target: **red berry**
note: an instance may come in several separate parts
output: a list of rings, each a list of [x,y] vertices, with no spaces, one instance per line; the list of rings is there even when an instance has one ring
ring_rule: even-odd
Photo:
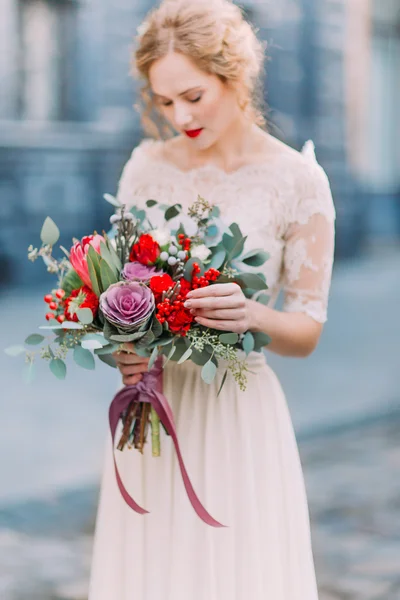
[[[55,317],[54,313],[47,313],[45,316],[46,320],[48,321],[55,318]]]
[[[63,315],[58,315],[56,318],[56,320],[60,323],[64,322],[65,320],[65,316]]]
[[[53,303],[52,301],[49,305],[49,308],[52,310],[56,310],[57,308],[57,303],[53,301]]]
[[[44,296],[44,301],[47,303],[49,303],[53,301],[53,297],[52,294],[48,294]]]
[[[65,291],[61,288],[57,290],[55,294],[58,299],[62,299],[65,295]]]

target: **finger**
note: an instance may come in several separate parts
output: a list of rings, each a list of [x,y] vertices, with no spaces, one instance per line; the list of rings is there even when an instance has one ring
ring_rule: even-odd
[[[221,284],[214,284],[205,287],[192,290],[187,294],[187,298],[200,298],[210,296],[228,296],[233,294],[237,292],[240,287],[237,283],[223,283]]]
[[[246,314],[244,309],[238,309],[220,309],[216,310],[204,309],[197,309],[193,311],[194,316],[203,317],[203,318],[223,320],[236,321],[241,320],[246,318]]]
[[[139,374],[135,375],[129,376],[125,376],[124,375],[123,380],[124,385],[136,385],[142,379],[143,375]]]
[[[234,332],[238,325],[238,321],[226,320],[209,319],[204,317],[196,317],[195,319],[198,323],[207,327],[219,330]]]
[[[137,374],[141,374],[147,372],[147,364],[146,366],[140,365],[121,365],[119,368],[120,372],[125,376],[128,376]]]
[[[206,309],[223,309],[244,307],[245,303],[245,299],[243,295],[238,295],[234,294],[229,296],[207,297],[198,298],[187,300],[184,304],[185,308]]]

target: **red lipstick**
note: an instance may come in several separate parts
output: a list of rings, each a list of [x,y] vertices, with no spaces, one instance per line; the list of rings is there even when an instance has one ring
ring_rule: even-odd
[[[187,130],[186,129],[185,133],[188,137],[193,138],[198,137],[203,130],[203,128],[199,128],[201,129]]]

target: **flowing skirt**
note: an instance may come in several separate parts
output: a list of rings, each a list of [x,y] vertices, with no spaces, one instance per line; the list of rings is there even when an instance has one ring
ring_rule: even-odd
[[[277,377],[268,365],[263,354],[251,353],[248,358],[249,369],[247,389],[243,393],[229,373],[221,393],[217,395],[224,371],[220,366],[214,384],[208,385],[201,380],[199,367],[189,361],[180,366],[169,361],[164,371],[164,392],[172,407],[184,460],[194,487],[201,501],[214,518],[224,524],[227,528],[213,528],[203,523],[194,512],[185,491],[172,441],[161,428],[161,458],[152,458],[150,440],[142,455],[136,450],[115,451],[123,482],[133,498],[151,513],[143,516],[133,512],[124,502],[117,487],[112,459],[111,438],[107,439],[106,456],[97,519],[89,596],[89,600],[318,600],[311,544],[308,508],[299,454],[286,401]]]

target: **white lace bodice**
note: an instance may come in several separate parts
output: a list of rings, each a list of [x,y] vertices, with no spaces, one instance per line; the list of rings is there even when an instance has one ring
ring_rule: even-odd
[[[262,247],[271,257],[261,268],[266,275],[270,298],[269,305],[273,307],[280,290],[284,291],[284,311],[303,312],[322,323],[326,321],[328,299],[333,261],[335,211],[328,180],[324,171],[316,161],[311,142],[307,144],[301,155],[293,150],[275,157],[267,163],[246,165],[231,173],[227,173],[215,166],[207,165],[184,172],[170,162],[156,157],[150,150],[152,145],[163,143],[146,139],[134,150],[123,171],[118,188],[118,199],[128,206],[133,204],[142,205],[150,198],[169,204],[181,203],[184,209],[196,200],[199,193],[210,202],[219,206],[221,210],[221,217],[226,223],[237,222],[247,239],[244,251]]]

